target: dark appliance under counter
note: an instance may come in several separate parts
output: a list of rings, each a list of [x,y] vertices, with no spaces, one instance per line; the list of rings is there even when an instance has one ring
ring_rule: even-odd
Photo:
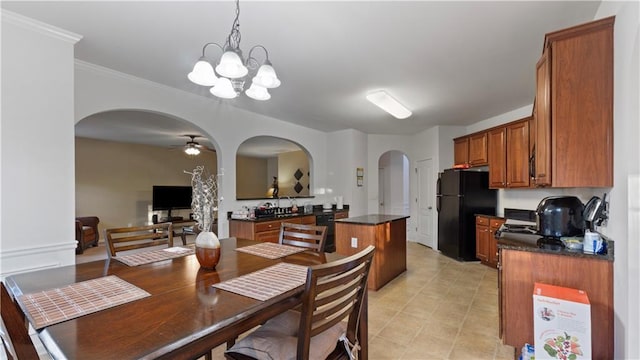
[[[325,243],[324,252],[328,252],[331,253],[336,251],[335,240],[335,216],[333,212],[316,213],[316,226],[327,226],[327,238]]]

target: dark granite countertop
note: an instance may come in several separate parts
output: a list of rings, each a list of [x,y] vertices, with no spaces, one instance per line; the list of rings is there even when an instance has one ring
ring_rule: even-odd
[[[301,212],[293,214],[281,214],[272,216],[253,219],[237,219],[229,218],[229,220],[249,222],[264,222],[278,220],[289,219],[298,217],[309,216],[313,216],[318,215],[335,213],[348,212],[348,209],[342,209],[338,210],[336,209],[327,211],[319,210],[315,210],[312,212],[307,213]]]
[[[476,217],[480,216],[492,219],[498,219],[505,220],[505,218],[500,216],[494,215],[478,214],[474,214],[475,218]]]
[[[356,217],[352,217],[344,219],[339,219],[334,222],[355,224],[372,225],[377,225],[398,220],[409,218],[409,216],[403,215],[392,215],[374,214],[365,215]]]
[[[565,249],[558,251],[547,249],[539,248],[536,243],[536,240],[527,241],[519,239],[510,239],[507,237],[498,238],[497,241],[498,248],[504,249],[524,251],[546,253],[556,255],[589,258],[610,261],[614,261],[614,241],[602,236],[602,239],[607,243],[607,254],[594,254],[584,253],[581,251],[574,251]]]

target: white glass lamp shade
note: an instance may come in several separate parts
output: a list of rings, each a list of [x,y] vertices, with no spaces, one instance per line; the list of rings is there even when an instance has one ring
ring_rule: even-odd
[[[222,77],[218,79],[218,80],[215,86],[210,89],[210,92],[214,95],[221,98],[228,99],[232,99],[237,97],[237,94],[233,88],[231,81],[227,78]]]
[[[235,52],[230,50],[225,52],[222,56],[218,65],[216,66],[215,71],[220,75],[229,78],[240,78],[246,76],[248,73],[248,68],[243,64],[242,60],[239,55]]]
[[[194,156],[198,155],[200,154],[200,150],[196,147],[193,145],[189,145],[185,147],[184,152],[189,155]]]
[[[266,88],[258,85],[254,83],[250,86],[250,87],[245,93],[247,96],[255,100],[266,101],[264,100],[269,100],[271,97]]]
[[[194,66],[193,70],[188,75],[188,79],[194,83],[203,86],[214,86],[217,80],[214,70],[212,66],[206,59],[202,57]]]
[[[265,88],[277,88],[281,83],[277,77],[276,73],[274,69],[271,65],[267,64],[263,64],[259,69],[256,75],[252,80],[254,84],[258,85]]]

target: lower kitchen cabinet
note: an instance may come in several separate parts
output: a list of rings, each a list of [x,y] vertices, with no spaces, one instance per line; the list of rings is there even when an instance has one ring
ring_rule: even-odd
[[[486,216],[476,216],[476,256],[483,264],[487,264],[489,260],[489,218]]]
[[[232,237],[238,237],[253,240],[277,243],[279,239],[279,235],[281,224],[284,222],[300,224],[315,224],[315,215],[309,215],[307,216],[296,216],[288,218],[283,218],[266,221],[240,220],[232,219],[229,220],[229,235]]]
[[[591,309],[591,338],[593,359],[614,359],[613,261],[580,254],[572,255],[558,255],[540,251],[536,248],[530,251],[500,248],[500,263],[498,272],[499,286],[500,332],[504,344],[520,349],[525,343],[534,344],[533,305],[532,296],[535,282],[584,290],[589,298]]]
[[[493,268],[497,268],[498,264],[498,252],[497,241],[495,237],[495,233],[505,221],[504,219],[483,215],[476,215],[476,257],[484,264]]]

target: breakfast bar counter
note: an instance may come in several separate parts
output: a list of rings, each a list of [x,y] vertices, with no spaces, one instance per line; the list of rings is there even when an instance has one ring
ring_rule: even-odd
[[[335,220],[335,232],[336,252],[341,255],[352,255],[371,245],[376,247],[375,253],[369,276],[368,289],[377,290],[406,270],[406,219],[410,216],[400,215],[371,214],[362,216]]]

